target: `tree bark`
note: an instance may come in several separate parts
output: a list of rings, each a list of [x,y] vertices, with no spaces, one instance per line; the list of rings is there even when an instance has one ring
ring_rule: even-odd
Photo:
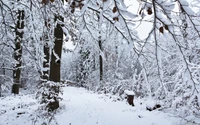
[[[102,56],[100,51],[99,59],[99,63],[100,77],[100,81],[104,80],[103,79],[103,61]],[[102,42],[100,38],[99,42],[99,46],[101,52],[102,50]]]
[[[43,47],[44,51],[45,58],[44,56],[45,61],[43,61],[43,69],[44,67],[43,72],[43,77],[42,75],[43,80],[47,80],[45,81],[49,80],[49,59],[50,55],[48,43],[45,43],[44,48]]]
[[[6,72],[5,71],[5,67],[4,69],[5,65],[3,61],[3,63],[0,71],[0,74],[3,76],[0,76],[0,98],[2,95],[2,86],[5,82],[5,78],[4,77]]]
[[[54,43],[54,47],[52,51],[51,57],[50,70],[50,75],[49,79],[52,81],[56,82],[60,82],[60,74],[61,58],[62,49],[63,39],[63,31],[61,25],[62,24],[57,23],[57,25],[54,31],[54,35],[55,39]],[[64,21],[63,17],[59,16],[60,17],[55,17],[57,21],[58,19],[61,20],[62,22]]]
[[[100,84],[102,84],[103,78],[103,61],[102,54],[101,54],[103,49],[102,48],[102,43],[101,30],[100,16],[98,13],[97,16],[99,22],[98,27],[99,31],[99,35],[98,42],[100,51],[99,54],[99,66],[100,80]]]
[[[50,29],[49,24],[50,22],[48,18],[45,18],[45,28],[46,32],[45,30],[43,38],[44,40],[44,45],[43,50],[45,57],[44,56],[43,67],[43,75],[41,76],[44,81],[48,81],[49,79],[49,73],[50,63],[49,65],[50,59],[50,55],[49,40],[48,32]]]
[[[49,80],[55,82],[60,82],[60,72],[61,60],[61,56],[63,40],[63,31],[61,25],[62,24],[57,23],[57,25],[55,29],[54,30],[54,35],[55,39],[54,43],[54,47],[51,54],[50,71],[50,75]],[[52,98],[55,100],[48,103],[48,105],[49,111],[53,111],[57,109],[58,107],[59,109],[59,100],[56,98]],[[58,90],[56,86],[54,86],[54,87],[50,89],[55,93],[59,93],[59,88]],[[63,23],[64,19],[64,18],[60,16],[59,17],[55,17],[55,20],[59,20],[58,19],[62,21]]]
[[[18,10],[17,22],[16,26],[16,30],[15,33],[16,31],[15,45],[14,54],[14,58],[16,61],[17,62],[15,66],[14,65],[13,75],[13,79],[14,83],[12,89],[12,93],[17,94],[19,93],[20,78],[21,72],[22,58],[21,60],[22,56],[22,47],[21,45],[23,36],[24,22],[24,17],[25,15],[24,10]]]

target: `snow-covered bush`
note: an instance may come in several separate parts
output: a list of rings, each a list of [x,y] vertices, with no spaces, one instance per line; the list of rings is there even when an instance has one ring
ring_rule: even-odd
[[[44,110],[51,111],[49,112],[56,110],[58,107],[59,109],[59,102],[62,98],[58,95],[62,94],[62,92],[61,87],[62,87],[61,83],[57,82],[47,81],[48,82],[43,82],[39,84],[38,90],[36,94],[36,98],[38,99],[40,104],[41,104],[41,108]]]

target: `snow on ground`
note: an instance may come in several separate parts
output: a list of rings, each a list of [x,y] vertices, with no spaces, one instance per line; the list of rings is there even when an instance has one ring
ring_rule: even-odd
[[[64,87],[63,99],[61,102],[61,108],[59,112],[55,116],[56,121],[60,125],[181,125],[181,119],[173,116],[172,114],[165,113],[156,110],[151,112],[147,111],[144,104],[140,105],[140,102],[135,103],[136,107],[132,107],[124,101],[116,101],[102,94],[97,94],[86,90],[82,88],[68,87]],[[38,107],[37,101],[35,100],[34,95],[24,95],[22,96],[12,96],[0,98],[0,125],[32,125],[33,123],[32,119],[34,118],[34,115]],[[34,124],[37,125],[37,123]]]
[[[5,97],[0,98],[0,125],[26,125],[30,124],[28,120],[31,114],[37,109],[39,105],[38,106],[36,99],[35,101],[34,95],[30,95],[31,94],[27,95],[22,95],[16,96],[12,95]]]

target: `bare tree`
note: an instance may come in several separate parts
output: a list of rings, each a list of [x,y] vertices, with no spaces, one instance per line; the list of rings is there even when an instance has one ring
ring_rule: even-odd
[[[19,93],[20,79],[21,74],[22,58],[22,47],[21,43],[22,45],[24,30],[23,32],[24,26],[24,20],[25,14],[24,10],[18,10],[17,15],[16,31],[15,29],[16,34],[15,43],[14,58],[16,61],[16,63],[14,67],[13,74],[14,83],[12,89],[12,93],[17,94]],[[18,0],[19,3],[20,0]]]

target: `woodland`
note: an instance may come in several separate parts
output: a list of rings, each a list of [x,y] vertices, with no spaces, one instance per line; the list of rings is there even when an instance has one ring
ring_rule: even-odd
[[[39,109],[45,111],[48,115],[60,108],[62,89],[64,85],[73,86],[79,88],[83,88],[96,93],[114,95],[119,102],[125,100],[125,91],[134,92],[134,100],[140,99],[144,99],[156,100],[157,104],[153,106],[150,110],[160,108],[160,110],[172,110],[177,113],[182,113],[185,115],[178,115],[189,124],[200,124],[200,23],[200,4],[199,0],[0,0],[0,98],[2,99],[8,96],[20,96],[20,93],[34,94],[40,105]],[[74,48],[69,48],[67,43],[71,43]],[[136,8],[137,11],[130,10],[131,6]],[[138,27],[143,25],[145,28],[138,30]],[[192,116],[188,119],[185,117]]]

